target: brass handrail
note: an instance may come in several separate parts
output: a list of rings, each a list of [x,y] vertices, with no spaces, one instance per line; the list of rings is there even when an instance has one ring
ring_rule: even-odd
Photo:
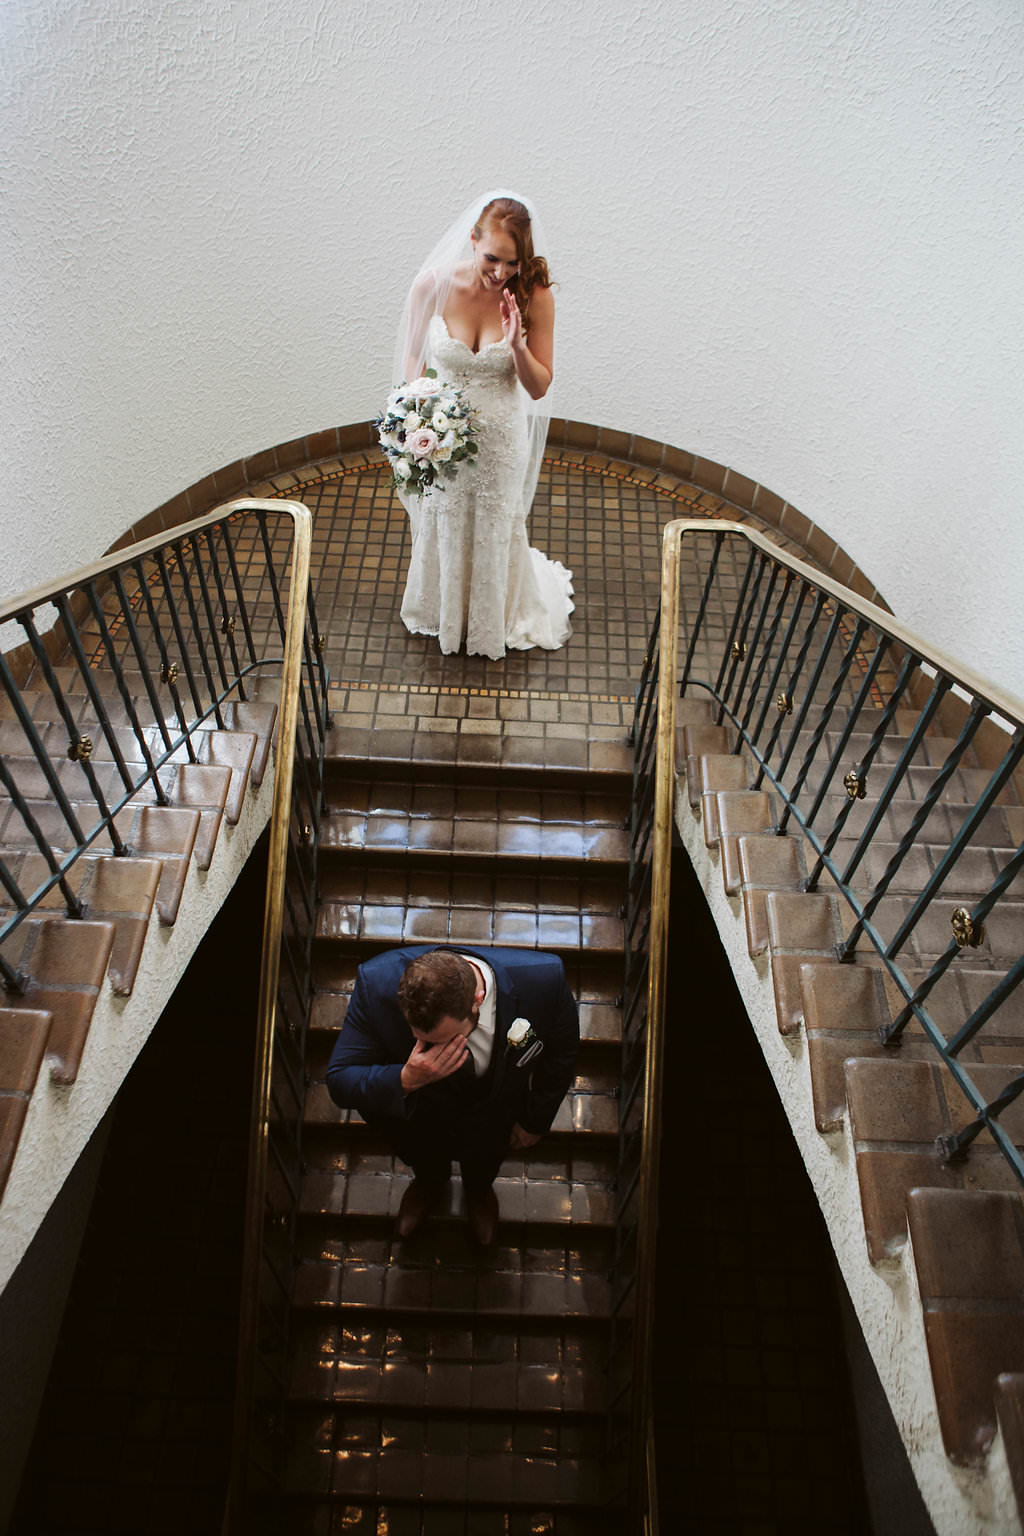
[[[632,1402],[628,1488],[648,1491],[648,1475],[653,1462],[653,1425],[651,1413],[651,1365],[653,1346],[654,1272],[658,1203],[665,975],[667,962],[672,833],[674,820],[674,757],[676,653],[679,612],[680,521],[669,524],[664,531],[661,582],[661,607],[651,873],[647,1026],[644,1065],[643,1114],[636,1269],[637,1278],[632,1355]],[[644,1518],[649,1521],[652,1513],[648,1507]],[[654,1519],[658,1509],[655,1490]]]
[[[311,513],[302,503],[269,503],[295,510],[295,523],[292,565],[289,588],[270,829],[258,1010],[256,1057],[250,1125],[249,1175],[246,1202],[239,1329],[239,1353],[235,1403],[231,1469],[223,1530],[227,1532],[241,1528],[247,1447],[250,1429],[260,1278],[260,1264],[267,1167],[271,1079],[291,812],[294,759],[302,672],[304,630],[311,555]]]
[[[121,548],[88,565],[79,568],[56,582],[51,582],[4,601],[0,607],[0,625],[16,618],[19,613],[50,601],[56,596],[95,581],[104,574],[133,563],[171,543],[183,540],[229,517],[249,511],[268,511],[287,514],[295,520],[296,509],[309,516],[308,508],[299,502],[256,498],[243,498],[225,503],[196,519],[171,527],[156,535]]]

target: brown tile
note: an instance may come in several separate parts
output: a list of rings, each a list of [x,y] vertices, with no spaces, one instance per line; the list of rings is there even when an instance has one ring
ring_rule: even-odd
[[[836,898],[815,893],[768,891],[765,896],[770,945],[778,952],[831,953],[839,932]]]
[[[63,990],[58,991],[33,986],[26,995],[26,1000],[33,1008],[50,1012],[52,1020],[45,1053],[45,1058],[53,1083],[67,1086],[76,1080],[97,998],[94,992]]]
[[[112,923],[52,918],[38,924],[30,923],[36,930],[35,943],[26,959],[33,981],[32,994],[37,987],[69,985],[98,990],[105,974],[114,936]],[[29,1006],[37,1006],[34,997]]]
[[[851,1112],[851,1126],[855,1141],[933,1144],[936,1137],[948,1129],[934,1069],[924,1062],[905,1062],[888,1059],[852,1061],[846,1070],[847,1096]]]
[[[730,468],[726,473],[723,489],[723,493],[729,501],[748,511],[753,508],[757,487],[754,481]]]
[[[925,1313],[925,1330],[944,1444],[948,1456],[958,1465],[978,1464],[984,1459],[996,1431],[995,1386],[999,1374],[1024,1371],[1024,1317],[1017,1315],[972,1313],[928,1309]]]
[[[921,1185],[952,1189],[960,1187],[960,1175],[933,1154],[914,1151],[885,1150],[869,1145],[857,1150],[856,1161],[869,1257],[874,1264],[897,1255],[905,1243],[907,1227],[906,1202],[910,1190]]]
[[[2,1195],[10,1174],[28,1107],[28,1099],[0,1092],[0,1197]]]
[[[3,1007],[0,1011],[0,1094],[31,1093],[35,1084],[45,1048],[51,1022],[49,1013],[31,1008]]]
[[[718,495],[722,495],[725,478],[727,472],[725,467],[702,457],[696,457],[693,462],[692,477],[695,484]],[[666,456],[666,468],[670,467]]]
[[[199,761],[207,766],[226,767],[230,772],[230,782],[224,805],[224,815],[229,825],[236,825],[240,817],[256,746],[257,739],[254,733],[221,730],[202,731],[198,753]]]
[[[1003,1300],[1024,1308],[1024,1213],[1019,1195],[990,1192],[924,1188],[913,1190],[908,1198],[909,1224],[922,1298],[927,1302],[937,1299]]]

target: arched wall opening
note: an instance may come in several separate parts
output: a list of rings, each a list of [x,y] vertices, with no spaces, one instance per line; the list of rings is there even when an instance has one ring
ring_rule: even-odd
[[[548,1],[492,14],[473,0],[452,0],[442,25],[394,0],[327,13],[309,0],[228,0],[214,12],[197,3],[15,0],[4,9],[0,129],[7,152],[4,268],[10,289],[3,369],[6,590],[17,593],[86,563],[155,508],[223,466],[336,423],[369,419],[384,397],[394,324],[405,288],[437,233],[476,189],[511,184],[534,198],[549,232],[558,294],[556,413],[687,446],[698,460],[736,470],[799,509],[885,592],[902,621],[926,634],[938,622],[949,648],[1002,686],[1024,694],[1024,635],[1017,621],[1024,487],[1024,314],[1013,254],[1023,243],[1024,16],[1011,0],[910,0],[898,7],[852,8],[842,0],[785,0],[779,5],[652,0],[639,15],[598,0],[585,13]]]

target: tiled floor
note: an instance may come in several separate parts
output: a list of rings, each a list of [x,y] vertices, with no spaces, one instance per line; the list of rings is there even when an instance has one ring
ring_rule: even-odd
[[[658,603],[661,537],[665,524],[678,517],[725,518],[749,523],[798,553],[805,552],[753,516],[692,485],[602,455],[562,452],[546,456],[529,524],[530,543],[573,569],[576,605],[570,642],[558,651],[511,652],[501,662],[466,655],[442,656],[435,641],[407,633],[398,616],[410,550],[407,518],[391,487],[390,475],[378,460],[357,453],[276,478],[266,489],[278,497],[300,499],[314,510],[314,559],[318,615],[328,637],[326,656],[332,679],[342,688],[441,689],[434,717],[445,718],[461,711],[445,706],[445,690],[479,690],[501,702],[487,710],[480,699],[471,717],[521,723],[542,720],[571,724],[611,716],[608,706],[632,699]]]

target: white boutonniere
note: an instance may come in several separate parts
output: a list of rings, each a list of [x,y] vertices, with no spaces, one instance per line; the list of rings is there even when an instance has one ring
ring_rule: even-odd
[[[543,1042],[535,1034],[529,1021],[521,1016],[512,1022],[507,1035],[507,1045],[517,1053],[515,1065],[521,1069],[543,1051]]]

